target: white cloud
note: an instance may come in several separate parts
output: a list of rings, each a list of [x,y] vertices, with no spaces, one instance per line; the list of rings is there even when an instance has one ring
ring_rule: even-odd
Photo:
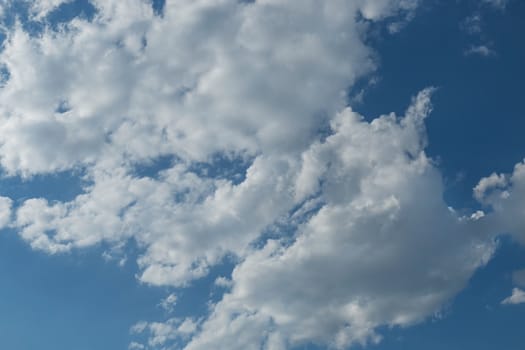
[[[480,13],[476,13],[466,18],[461,24],[461,28],[467,32],[469,34],[478,34],[482,32],[482,19]]]
[[[513,288],[512,293],[512,295],[502,301],[502,304],[506,305],[515,304],[520,304],[525,303],[525,291],[522,290],[518,288]]]
[[[12,206],[12,200],[9,198],[0,196],[0,229],[4,228],[5,227],[11,222]]]
[[[189,318],[182,319],[176,318],[172,318],[164,322],[139,322],[131,328],[131,334],[141,334],[145,332],[148,338],[147,343],[150,349],[156,349],[167,344],[172,341],[180,339],[185,340],[195,332],[197,328],[197,324],[193,319]],[[146,348],[144,345],[133,341],[128,348]]]
[[[236,267],[232,276],[233,287],[215,307],[210,317],[202,326],[202,332],[189,343],[187,349],[206,349],[212,346],[231,349],[286,348],[306,342],[316,342],[341,349],[356,343],[375,343],[381,339],[376,331],[379,326],[409,326],[439,312],[442,306],[466,285],[473,272],[491,257],[494,246],[478,226],[483,218],[473,221],[456,216],[442,200],[443,187],[440,175],[424,152],[425,138],[423,121],[430,109],[429,100],[430,90],[425,90],[413,101],[404,118],[387,115],[368,123],[350,109],[343,111],[332,122],[333,135],[311,147],[304,155],[301,193],[321,193],[324,206],[301,227],[293,244],[289,245],[276,240],[268,242],[262,250],[255,251]],[[270,339],[279,345],[269,345]]]
[[[160,347],[175,341],[192,339],[187,349],[283,349],[291,344],[314,341],[340,348],[349,344],[379,341],[378,326],[406,326],[419,322],[436,312],[465,285],[472,273],[489,259],[494,248],[488,229],[521,210],[521,175],[482,180],[476,190],[478,197],[496,209],[493,215],[474,214],[470,219],[459,217],[442,200],[443,186],[439,172],[425,153],[424,119],[430,111],[430,89],[424,90],[414,100],[403,119],[389,114],[369,123],[345,105],[348,86],[375,68],[374,53],[365,45],[367,28],[375,21],[412,15],[418,0],[301,1],[261,0],[249,4],[234,0],[167,1],[162,18],[154,15],[150,2],[138,0],[93,1],[99,12],[91,22],[77,18],[58,31],[46,30],[39,36],[31,36],[18,25],[10,29],[0,60],[11,76],[0,92],[0,166],[13,177],[76,169],[85,177],[83,193],[67,203],[34,198],[21,202],[12,225],[33,248],[55,254],[104,242],[119,248],[129,239],[135,239],[142,253],[138,260],[141,281],[156,285],[184,286],[208,273],[209,268],[231,255],[238,263],[231,279],[218,279],[216,284],[229,289],[207,320],[181,319],[137,324],[131,332],[149,334],[147,346]],[[241,182],[199,173],[198,166],[219,167],[217,159],[245,160],[249,169],[233,169]],[[154,164],[159,157],[173,157],[173,161],[154,177],[141,176],[136,167]],[[45,16],[59,1],[35,2],[37,16]],[[252,246],[271,229],[280,238],[260,243],[262,250]],[[320,141],[319,130],[330,122],[332,134]],[[507,199],[497,187],[501,184],[511,195]],[[169,296],[164,302],[172,307],[177,298]],[[136,341],[129,348],[147,348]],[[274,227],[285,222],[286,232]]]
[[[479,183],[474,190],[475,196],[492,209],[491,219],[493,227],[498,230],[498,233],[509,233],[522,243],[525,243],[525,162],[521,162],[515,165],[514,170],[512,174],[493,174],[486,178],[481,179]]]
[[[31,4],[31,10],[34,18],[38,20],[42,19],[48,14],[59,7],[62,4],[68,3],[74,0],[33,0]]]
[[[494,7],[500,9],[505,9],[509,1],[510,0],[482,0],[482,3],[493,6]]]
[[[161,301],[160,306],[166,311],[171,313],[172,311],[173,313],[174,308],[177,303],[177,295],[172,293],[173,294],[170,294],[165,298]]]
[[[363,12],[370,21],[413,9],[414,1],[384,1],[380,3],[338,1],[326,3],[307,1],[298,5],[292,1],[261,1],[247,5],[236,1],[167,2],[163,17],[155,16],[148,1],[95,1],[98,12],[92,23],[77,18],[58,32],[48,30],[38,37],[30,36],[19,26],[12,29],[0,58],[10,72],[10,79],[0,93],[0,163],[8,173],[26,176],[75,168],[85,169],[85,193],[68,203],[29,199],[18,209],[15,223],[22,237],[35,248],[54,253],[96,244],[102,241],[118,244],[133,237],[145,251],[139,261],[143,281],[154,284],[183,285],[206,274],[209,268],[231,253],[242,257],[251,242],[301,200],[293,193],[295,177],[299,170],[301,154],[317,136],[318,128],[345,104],[345,90],[355,79],[375,68],[371,51],[363,44],[362,23],[356,22],[356,13]],[[237,185],[225,180],[205,178],[191,171],[195,162],[210,162],[216,154],[253,160],[242,183]],[[165,155],[174,155],[177,161],[157,178],[139,178],[134,173],[134,166]]]
[[[465,50],[465,55],[478,55],[486,57],[496,55],[496,52],[488,46],[486,45],[478,45],[476,46],[472,46]]]

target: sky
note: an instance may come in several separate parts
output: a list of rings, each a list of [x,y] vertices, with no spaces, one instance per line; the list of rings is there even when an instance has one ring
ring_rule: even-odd
[[[267,350],[374,349],[520,350],[525,342],[522,327],[525,308],[525,120],[522,103],[525,54],[525,2],[517,0],[252,0],[0,0],[0,337],[0,347],[21,350],[142,350],[261,349]]]

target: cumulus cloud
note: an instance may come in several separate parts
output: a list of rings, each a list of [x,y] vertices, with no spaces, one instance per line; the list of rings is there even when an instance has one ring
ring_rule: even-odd
[[[143,349],[156,349],[161,346],[165,345],[169,342],[178,339],[185,340],[195,332],[197,328],[197,323],[193,320],[189,318],[183,319],[173,318],[163,322],[140,322],[136,324],[131,328],[131,332],[136,335],[146,333],[148,348],[143,344],[137,342],[133,342],[130,344],[130,348]]]
[[[260,250],[254,252],[235,268],[232,277],[233,288],[215,307],[210,317],[202,326],[202,332],[189,343],[186,349],[205,349],[214,346],[232,349],[283,349],[307,342],[315,342],[341,349],[356,343],[364,344],[379,342],[380,336],[375,330],[380,326],[408,326],[439,312],[442,306],[464,287],[473,272],[491,257],[495,245],[478,231],[480,222],[458,217],[442,200],[443,186],[440,174],[424,153],[425,139],[423,120],[430,110],[429,97],[432,90],[423,90],[414,101],[404,117],[385,115],[369,123],[350,109],[343,110],[332,122],[332,134],[323,142],[318,142],[303,154],[303,165],[299,183],[300,193],[320,193],[324,206],[299,228],[296,238],[291,245],[279,240],[271,240]]]
[[[138,0],[93,2],[99,12],[92,21],[77,18],[57,30],[47,29],[38,37],[28,33],[19,25],[11,29],[0,58],[9,73],[9,79],[0,93],[0,163],[8,174],[25,176],[71,169],[82,169],[85,180],[84,192],[72,201],[50,203],[41,198],[28,199],[17,210],[15,224],[21,235],[32,247],[53,253],[94,245],[102,241],[117,244],[133,237],[145,251],[139,261],[143,281],[154,284],[184,285],[190,280],[204,276],[211,265],[218,263],[228,254],[243,256],[250,243],[302,200],[294,192],[294,182],[300,166],[300,154],[316,139],[320,127],[345,105],[345,91],[356,79],[374,68],[373,54],[364,44],[362,31],[368,24],[360,21],[359,12],[368,22],[415,9],[415,1],[350,2],[344,1],[326,2],[308,1],[299,5],[291,1],[263,1],[249,4],[236,1],[167,2],[162,17],[156,16],[148,2]],[[197,164],[213,164],[216,155],[232,160],[245,159],[249,169],[237,171],[242,183],[201,174],[195,170]],[[174,162],[157,176],[146,177],[135,174],[135,166],[150,163],[163,156],[173,156]]]
[[[514,288],[511,295],[502,301],[502,304],[506,305],[513,304],[520,304],[525,303],[525,291],[522,290],[518,288]]]
[[[493,211],[491,218],[494,222],[494,226],[498,228],[499,233],[506,233],[510,234],[522,243],[525,243],[525,162],[521,162],[516,164],[511,174],[493,174],[488,177],[481,179],[473,191],[476,197]]]
[[[523,188],[521,165],[512,176],[498,175],[482,180],[475,191],[477,199],[494,208],[493,213],[460,217],[442,201],[443,185],[439,171],[425,153],[426,139],[424,120],[431,110],[431,88],[418,93],[403,117],[389,114],[368,122],[346,105],[348,87],[375,68],[374,52],[365,45],[367,29],[388,17],[410,19],[419,2],[415,0],[347,1],[224,0],[166,1],[162,17],[155,14],[148,0],[93,0],[97,13],[92,20],[77,18],[55,29],[48,27],[35,36],[18,24],[9,29],[0,60],[9,75],[0,91],[0,164],[7,175],[26,177],[75,169],[83,179],[82,193],[70,201],[50,201],[42,197],[22,201],[11,216],[10,199],[0,201],[0,225],[9,223],[32,248],[55,254],[106,242],[117,250],[132,239],[140,246],[139,279],[145,283],[182,287],[208,274],[211,267],[229,258],[237,263],[231,278],[221,277],[215,283],[227,291],[206,319],[173,318],[165,322],[141,322],[131,329],[134,334],[148,333],[147,343],[133,342],[129,349],[147,349],[188,341],[187,349],[282,349],[305,342],[316,342],[337,348],[380,341],[379,326],[408,326],[430,317],[463,288],[474,271],[487,262],[493,251],[492,228],[499,223],[517,233],[523,224],[509,217],[520,214]],[[64,1],[35,1],[32,10],[37,18],[46,16]],[[170,312],[176,302],[173,294],[160,303]],[[212,171],[226,165],[232,169],[228,175]]]

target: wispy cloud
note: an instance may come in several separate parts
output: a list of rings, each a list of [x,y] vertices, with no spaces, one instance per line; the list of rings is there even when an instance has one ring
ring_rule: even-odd
[[[472,46],[465,50],[465,55],[477,55],[485,57],[494,56],[496,55],[496,52],[488,46],[486,45],[479,45],[477,46]]]
[[[514,288],[512,291],[512,295],[508,297],[502,301],[502,304],[507,305],[516,304],[520,304],[525,303],[525,291],[522,290],[518,288]]]

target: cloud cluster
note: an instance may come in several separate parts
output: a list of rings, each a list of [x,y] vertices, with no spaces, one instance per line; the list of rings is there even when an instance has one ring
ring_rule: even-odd
[[[98,12],[91,21],[77,18],[54,30],[48,27],[39,35],[31,35],[19,24],[10,29],[0,61],[10,75],[0,93],[0,163],[7,174],[25,176],[74,169],[84,171],[85,191],[72,201],[48,203],[44,198],[29,199],[18,208],[14,224],[32,247],[53,253],[96,244],[103,241],[114,243],[133,238],[144,248],[142,280],[154,284],[182,285],[207,273],[208,268],[228,254],[243,255],[246,248],[269,226],[299,203],[294,187],[295,175],[299,170],[301,153],[318,137],[318,132],[337,111],[344,107],[346,90],[354,81],[374,68],[373,54],[363,43],[365,31],[370,22],[415,9],[416,1],[338,1],[327,3],[311,0],[300,5],[290,1],[259,1],[255,3],[232,1],[172,1],[166,3],[162,17],[156,15],[148,2],[138,0],[93,2]],[[213,166],[218,154],[222,159],[247,161],[250,168],[236,170],[242,182],[236,183],[224,178],[204,175],[195,170],[198,164]],[[139,176],[136,167],[166,156],[173,157],[173,162],[155,177]],[[35,3],[39,8],[52,9],[59,4]]]
[[[487,262],[493,253],[492,228],[501,226],[522,235],[525,224],[518,219],[525,196],[525,165],[518,165],[512,176],[495,175],[481,181],[475,191],[477,198],[494,209],[492,214],[461,217],[442,201],[443,183],[438,169],[425,153],[426,139],[424,120],[430,112],[432,88],[417,94],[404,116],[384,115],[369,122],[346,106],[348,87],[375,68],[374,52],[365,45],[368,29],[389,18],[406,22],[417,8],[418,0],[301,0],[260,0],[252,2],[233,0],[167,1],[160,16],[146,0],[92,0],[97,12],[92,20],[76,18],[56,28],[47,27],[39,34],[28,33],[20,23],[9,29],[0,60],[8,75],[0,92],[0,164],[7,175],[24,177],[73,170],[81,173],[84,191],[71,201],[61,202],[38,198],[27,199],[11,210],[11,199],[0,200],[0,226],[11,225],[31,247],[53,254],[104,243],[118,247],[132,239],[140,246],[140,280],[150,284],[182,287],[208,274],[210,268],[228,257],[237,263],[231,277],[216,280],[227,292],[204,319],[171,319],[166,322],[141,323],[133,328],[134,333],[150,332],[148,344],[132,343],[133,350],[187,343],[186,349],[282,349],[311,341],[337,348],[379,341],[378,326],[408,326],[435,314],[464,286],[474,271]],[[64,1],[34,1],[34,18],[43,20]],[[176,303],[175,294],[161,303],[169,311]]]
[[[481,220],[458,217],[442,200],[443,186],[440,174],[424,153],[424,119],[429,111],[429,97],[431,90],[423,90],[402,118],[387,114],[369,123],[350,109],[343,110],[332,122],[332,134],[323,142],[318,142],[304,153],[300,185],[310,193],[319,193],[322,208],[302,224],[292,244],[272,239],[260,250],[254,252],[235,268],[232,277],[233,287],[215,307],[209,319],[204,322],[201,333],[190,342],[186,349],[205,349],[215,346],[226,349],[255,349],[262,345],[266,349],[286,349],[311,340],[341,350],[354,343],[366,344],[379,341],[381,336],[374,331],[380,326],[408,326],[440,311],[442,306],[464,287],[474,271],[491,257],[494,246],[479,230]]]

